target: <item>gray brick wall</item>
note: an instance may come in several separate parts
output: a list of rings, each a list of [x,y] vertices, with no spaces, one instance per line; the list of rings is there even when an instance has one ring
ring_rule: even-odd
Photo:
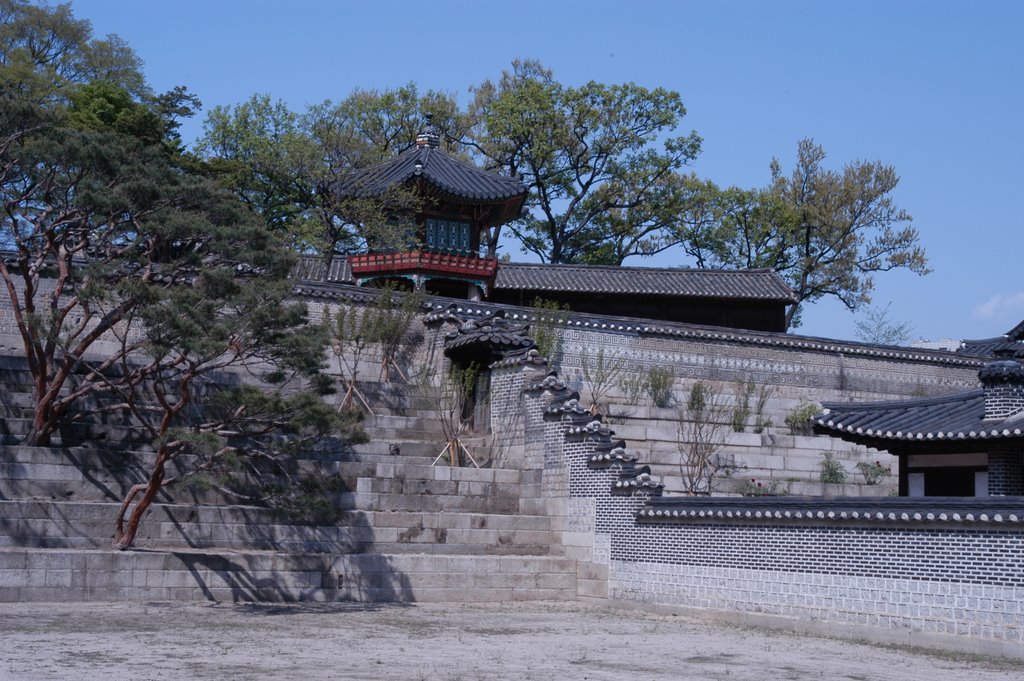
[[[1009,382],[990,385],[985,388],[985,419],[1006,419],[1024,410],[1024,385]]]
[[[990,452],[988,458],[988,489],[990,495],[999,496],[1024,496],[1024,459],[1020,452]]]

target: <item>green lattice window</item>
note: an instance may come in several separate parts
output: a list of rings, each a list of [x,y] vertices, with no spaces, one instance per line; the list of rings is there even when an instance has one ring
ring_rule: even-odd
[[[469,224],[460,222],[435,219],[426,219],[426,246],[428,250],[466,254],[470,254],[472,244]]]

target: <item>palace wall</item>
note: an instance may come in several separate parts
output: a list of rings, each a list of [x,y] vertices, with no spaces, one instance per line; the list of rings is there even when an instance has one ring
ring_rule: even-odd
[[[560,519],[562,552],[578,561],[578,597],[696,611],[729,621],[906,644],[1024,657],[1024,575],[1019,568],[1024,549],[1024,511],[1014,499],[966,499],[959,501],[897,498],[673,497],[665,494],[631,444],[617,441],[617,434],[565,400],[571,391],[567,383],[536,366],[508,363],[497,367],[493,383],[514,409],[521,395],[523,466],[540,469],[549,510]]]

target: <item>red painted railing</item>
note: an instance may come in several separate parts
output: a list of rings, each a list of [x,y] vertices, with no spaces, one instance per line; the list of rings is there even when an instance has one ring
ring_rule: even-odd
[[[497,259],[468,255],[447,254],[421,251],[394,253],[374,253],[349,256],[351,271],[357,277],[363,277],[393,273],[417,272],[426,274],[445,275],[478,279],[492,279],[497,271]]]

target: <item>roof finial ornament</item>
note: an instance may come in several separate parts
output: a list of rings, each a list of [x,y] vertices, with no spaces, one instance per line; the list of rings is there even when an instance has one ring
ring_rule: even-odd
[[[432,112],[424,115],[426,120],[422,131],[416,136],[416,147],[423,147],[438,148],[440,144],[440,137],[432,122],[433,116]]]

